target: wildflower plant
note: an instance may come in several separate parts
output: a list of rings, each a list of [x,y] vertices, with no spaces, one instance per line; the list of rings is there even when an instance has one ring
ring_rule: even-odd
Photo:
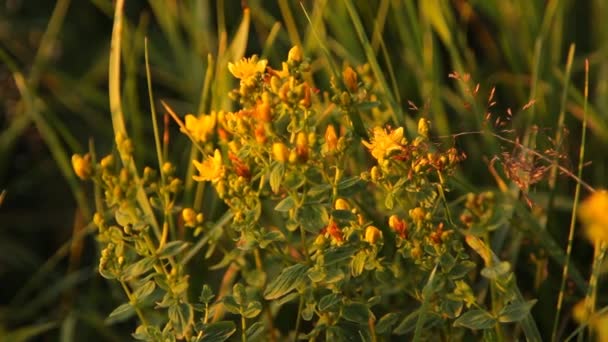
[[[129,300],[109,314],[109,320],[123,320],[136,314],[139,324],[132,336],[140,340],[222,341],[239,335],[242,340],[282,340],[288,338],[338,340],[358,339],[373,340],[380,336],[409,335],[417,339],[471,335],[493,336],[502,331],[504,323],[519,322],[530,339],[539,337],[529,313],[534,302],[526,301],[518,291],[509,263],[499,260],[484,242],[486,230],[475,232],[474,223],[486,225],[492,214],[492,193],[470,196],[459,221],[455,221],[446,197],[453,174],[466,155],[454,147],[431,141],[429,120],[421,117],[413,134],[368,115],[366,107],[378,111],[372,79],[347,66],[339,79],[333,78],[329,92],[315,87],[310,76],[310,64],[296,45],[278,69],[254,55],[227,65],[239,84],[230,94],[238,109],[181,117],[164,104],[183,134],[203,155],[191,161],[196,172],[191,178],[202,186],[211,186],[227,212],[212,222],[203,213],[206,209],[180,199],[184,181],[175,165],[166,161],[158,171],[146,167],[140,175],[127,165],[135,148],[127,137],[117,136],[117,154],[111,153],[98,161],[91,155],[73,157],[74,169],[79,177],[93,180],[103,195],[94,220],[102,249],[98,272],[104,277],[119,282]],[[489,306],[473,292],[478,257],[484,264],[481,274],[504,299]],[[192,278],[200,278],[201,267],[224,274],[192,287]],[[139,202],[140,186],[153,210],[149,211]],[[294,324],[275,326],[281,315],[290,315]]]
[[[159,167],[138,170],[134,152],[138,149],[128,137],[120,111],[120,94],[111,87],[116,145],[115,151],[98,159],[94,150],[71,159],[77,177],[95,182],[97,196],[94,222],[100,247],[99,274],[119,284],[128,300],[109,314],[108,322],[136,319],[133,337],[139,340],[168,341],[281,340],[379,340],[402,336],[413,340],[470,339],[501,340],[515,332],[537,342],[541,335],[530,312],[537,300],[520,291],[511,262],[500,258],[492,241],[503,236],[506,223],[536,216],[529,189],[559,170],[577,180],[577,196],[582,182],[582,154],[577,177],[559,164],[563,153],[538,153],[533,146],[537,130],[529,129],[523,140],[505,138],[504,121],[496,120],[493,132],[487,123],[492,116],[494,89],[489,94],[483,131],[457,134],[448,143],[434,135],[433,123],[422,110],[415,120],[396,121],[393,109],[382,105],[386,97],[370,66],[344,66],[341,72],[334,71],[327,87],[316,85],[311,63],[298,45],[293,47],[279,66],[255,55],[225,63],[237,86],[229,92],[234,108],[182,115],[162,101],[164,109],[181,131],[177,139],[190,142],[193,150],[187,173],[171,159],[169,138],[160,143],[151,88],[151,108]],[[588,288],[576,270],[571,273],[577,286],[587,292],[584,303],[576,306],[575,319],[601,337],[604,316],[595,311],[598,276],[606,252],[605,221],[606,192],[598,191],[579,207],[585,235],[595,247],[594,266]],[[497,153],[487,165],[500,190],[461,194],[455,177],[467,155],[453,144],[457,136],[477,134],[513,145],[513,152]],[[464,107],[483,108],[477,99],[479,85],[470,87],[470,75],[450,74],[469,94]],[[567,279],[572,237],[566,255],[551,250],[553,259],[565,258],[563,282]],[[114,50],[110,81],[118,83],[119,64]],[[514,210],[521,195],[527,205],[524,210]],[[552,239],[539,228],[534,237]],[[194,181],[196,194],[183,194]],[[504,179],[512,182],[511,192]]]

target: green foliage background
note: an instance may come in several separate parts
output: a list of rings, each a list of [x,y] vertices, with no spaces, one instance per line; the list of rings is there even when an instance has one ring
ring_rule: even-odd
[[[409,109],[409,100],[426,110],[436,136],[480,130],[486,112],[474,105],[468,107],[462,98],[477,104],[496,86],[495,113],[513,108],[513,127],[523,133],[536,124],[546,136],[553,137],[563,116],[563,124],[569,131],[565,145],[571,171],[577,166],[583,103],[584,59],[590,60],[589,134],[585,160],[593,163],[584,169],[584,181],[599,189],[607,187],[608,105],[608,21],[608,5],[604,0],[498,1],[475,0],[375,1],[260,1],[127,1],[125,33],[123,40],[123,103],[138,160],[149,164],[154,162],[143,58],[144,37],[148,37],[155,95],[170,102],[179,113],[233,108],[227,94],[234,84],[225,64],[243,55],[258,54],[277,66],[292,45],[300,45],[311,60],[316,82],[327,85],[332,65],[369,63],[380,83],[391,96],[386,103],[397,114],[392,120],[413,130],[416,112]],[[111,0],[36,2],[12,0],[0,5],[0,102],[0,191],[6,190],[0,208],[0,334],[19,341],[40,334],[51,340],[119,340],[133,329],[128,323],[105,326],[104,317],[124,299],[121,290],[97,276],[97,248],[91,236],[89,185],[78,181],[70,167],[69,155],[87,151],[90,138],[99,151],[109,152],[114,141],[108,105],[108,63],[113,11]],[[502,257],[513,262],[523,290],[540,300],[532,311],[545,338],[553,323],[562,265],[549,255],[565,251],[575,182],[560,175],[554,188],[542,183],[531,189],[530,198],[548,211],[537,217],[517,213],[537,223],[511,222],[546,232],[508,235]],[[462,192],[496,189],[487,161],[502,151],[497,142],[467,135],[456,142],[468,156],[458,176]],[[572,265],[587,278],[592,250],[576,237]],[[473,99],[465,87],[447,76],[453,72],[470,74],[474,84],[479,82],[482,99]],[[244,35],[238,33],[245,3],[251,10],[251,22]],[[185,151],[186,140],[174,139],[171,151]],[[211,96],[203,98],[204,81],[213,77]],[[176,154],[181,165],[187,165],[188,153]],[[528,111],[519,110],[531,100],[537,101]],[[570,73],[567,67],[568,51],[573,51]],[[322,41],[329,51],[331,62],[318,42]],[[598,300],[605,305],[608,300],[605,295]],[[552,197],[555,205],[546,207]],[[567,320],[562,327],[569,332]]]

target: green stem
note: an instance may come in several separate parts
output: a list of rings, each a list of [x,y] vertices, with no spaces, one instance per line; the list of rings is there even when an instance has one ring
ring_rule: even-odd
[[[567,278],[570,261],[572,250],[576,217],[582,182],[577,181],[576,185],[568,237],[568,241],[565,260],[563,268],[562,276],[555,317],[552,332],[552,341],[556,341],[557,328],[558,324],[564,297],[566,278]],[[581,145],[580,146],[577,179],[581,180],[584,161],[584,155],[586,138],[587,118],[588,100],[589,66],[588,59],[585,62],[585,75],[584,98],[583,120],[582,127]]]
[[[134,310],[138,316],[143,325],[146,326],[148,325],[147,321],[143,313],[135,304],[135,302],[132,297],[132,293],[131,292],[127,286],[124,281],[120,280],[120,283],[131,305],[133,306]]]
[[[304,304],[304,298],[301,294],[300,298],[297,315],[296,322],[295,330],[294,335],[294,342],[295,342],[299,339],[297,338],[301,322],[301,316]]]
[[[247,341],[246,332],[246,319],[245,317],[241,315],[241,325],[242,331],[241,338],[242,342],[246,342]]]

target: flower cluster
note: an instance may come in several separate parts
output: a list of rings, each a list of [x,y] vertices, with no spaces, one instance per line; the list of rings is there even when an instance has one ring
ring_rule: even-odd
[[[132,161],[133,145],[127,137],[116,136],[120,162],[111,153],[96,164],[92,156],[73,156],[73,167],[81,179],[92,179],[105,194],[94,219],[102,249],[99,270],[104,277],[120,281],[129,301],[112,314],[136,313],[141,322],[133,337],[143,340],[183,339],[197,342],[211,335],[223,341],[237,330],[231,315],[240,316],[242,340],[322,339],[326,340],[373,339],[378,335],[407,334],[412,316],[425,315],[430,320],[428,337],[439,337],[443,329],[453,329],[466,310],[484,305],[476,302],[468,274],[476,268],[463,244],[462,229],[453,221],[445,194],[450,190],[450,178],[465,155],[452,148],[433,143],[430,122],[420,117],[415,135],[407,132],[405,127],[387,125],[390,114],[374,105],[382,98],[369,67],[345,67],[339,79],[331,79],[330,93],[321,93],[310,76],[310,65],[299,47],[293,47],[279,69],[274,69],[268,62],[255,56],[228,64],[228,69],[240,84],[229,94],[238,106],[235,110],[196,115],[186,114],[183,121],[173,114],[181,129],[196,148],[191,166],[195,196],[180,196],[184,186],[174,164],[162,160],[159,173],[146,167],[140,175]],[[492,212],[492,195],[469,195],[461,221],[471,235],[473,223],[486,224]],[[208,278],[198,299],[191,298],[190,278],[200,279],[201,261],[205,267],[212,261],[218,263],[205,269],[222,274]],[[273,327],[274,317],[291,307],[297,308],[291,333]],[[166,310],[166,317],[158,319],[158,310]],[[312,321],[304,327],[301,320]],[[588,216],[597,215],[589,208]]]

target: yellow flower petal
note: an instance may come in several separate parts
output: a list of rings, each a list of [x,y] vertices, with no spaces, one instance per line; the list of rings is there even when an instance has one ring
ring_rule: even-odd
[[[191,135],[193,139],[199,142],[203,142],[207,141],[207,138],[212,134],[215,127],[216,121],[216,114],[217,113],[213,112],[209,115],[202,115],[198,118],[190,113],[185,116],[185,125],[187,132]]]
[[[199,172],[199,176],[193,176],[194,181],[210,181],[215,183],[222,179],[224,175],[225,169],[222,160],[222,156],[219,150],[215,149],[214,156],[207,156],[202,163],[195,160],[193,160],[194,165]]]
[[[254,55],[250,58],[242,58],[241,60],[234,63],[228,63],[228,69],[236,79],[246,80],[254,76],[258,73],[262,73],[266,70],[267,60],[258,60],[257,55]]]
[[[362,142],[370,151],[373,157],[380,163],[393,151],[401,150],[402,146],[405,142],[404,137],[404,133],[403,126],[389,132],[385,129],[380,127],[375,127],[372,132],[373,136],[371,137],[370,142],[362,141]]]

